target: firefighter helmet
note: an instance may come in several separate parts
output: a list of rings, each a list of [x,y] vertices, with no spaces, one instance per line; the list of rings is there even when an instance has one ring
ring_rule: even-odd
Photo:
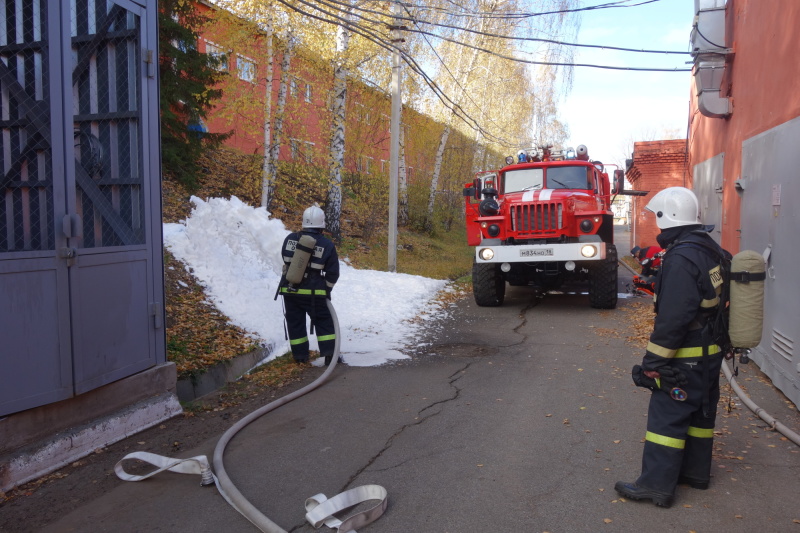
[[[666,229],[681,226],[700,224],[699,215],[699,203],[694,193],[685,187],[669,187],[656,194],[644,208],[656,214],[656,222],[659,229]]]
[[[304,229],[318,229],[325,228],[325,215],[322,209],[316,204],[306,209],[303,214],[302,221],[302,225]]]

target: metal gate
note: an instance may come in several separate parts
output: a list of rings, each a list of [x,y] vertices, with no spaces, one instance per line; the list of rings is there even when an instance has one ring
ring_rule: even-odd
[[[148,6],[127,0],[3,0],[0,16],[0,322],[0,416],[68,398],[164,362],[161,253],[156,41],[155,2],[147,0]]]

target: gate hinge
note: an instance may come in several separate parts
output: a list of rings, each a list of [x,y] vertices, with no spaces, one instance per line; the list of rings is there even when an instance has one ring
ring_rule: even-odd
[[[144,61],[146,64],[146,74],[148,78],[155,78],[156,74],[156,67],[154,59],[154,51],[151,49],[144,49]]]
[[[156,302],[154,303],[150,303],[150,313],[153,317],[153,324],[155,329],[161,329],[163,326],[163,317],[162,306],[160,302]]]

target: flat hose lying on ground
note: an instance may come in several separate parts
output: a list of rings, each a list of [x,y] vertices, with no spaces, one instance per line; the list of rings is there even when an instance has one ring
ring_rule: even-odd
[[[743,391],[736,381],[726,362],[723,360],[722,368],[725,375],[734,391],[744,404],[757,415],[774,429],[782,434],[798,445],[800,445],[800,435],[793,431],[770,415],[751,400]]]
[[[186,459],[172,459],[145,452],[134,452],[123,457],[114,468],[119,478],[128,481],[140,481],[166,470],[181,473],[202,474],[202,485],[214,483],[227,502],[264,533],[286,533],[286,531],[273,522],[250,503],[233,484],[226,472],[223,459],[225,448],[232,438],[247,425],[265,414],[319,387],[330,375],[338,363],[340,350],[340,334],[338,318],[330,300],[325,300],[334,322],[335,340],[334,352],[330,364],[322,375],[305,387],[280,398],[249,414],[226,431],[216,445],[213,456],[213,474],[204,455]],[[388,504],[386,489],[377,485],[365,485],[344,492],[330,499],[319,493],[306,501],[306,519],[316,527],[324,523],[330,527],[336,527],[343,533],[370,523],[383,514]],[[132,475],[125,472],[121,464],[127,459],[137,459],[148,462],[159,468],[155,471],[143,476]],[[341,522],[332,514],[364,502],[378,499],[377,504]]]

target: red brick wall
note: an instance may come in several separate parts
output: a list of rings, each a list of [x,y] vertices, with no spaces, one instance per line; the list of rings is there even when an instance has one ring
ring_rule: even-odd
[[[643,208],[656,193],[668,187],[681,186],[692,188],[691,178],[687,170],[686,139],[673,140],[638,142],[634,143],[633,162],[627,173],[627,178],[634,190],[648,191],[647,196],[633,196],[632,210],[631,246],[648,246],[657,245],[656,237],[660,231],[656,224],[654,215]]]

